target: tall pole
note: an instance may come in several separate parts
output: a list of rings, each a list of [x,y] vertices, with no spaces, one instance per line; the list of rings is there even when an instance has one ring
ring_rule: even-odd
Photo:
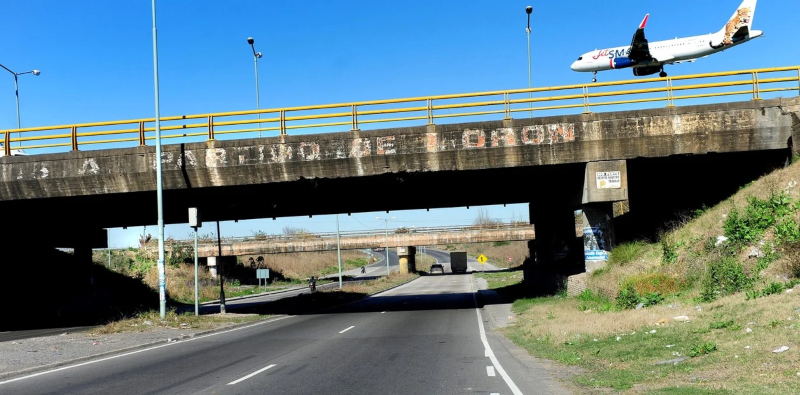
[[[256,93],[257,97],[257,110],[260,110],[260,96],[259,92],[258,73],[258,68],[257,57],[254,56],[255,72]],[[259,121],[257,125],[259,130],[258,134],[260,139],[261,135],[261,132],[260,113],[257,114]]]
[[[155,99],[155,120],[156,142],[156,161],[157,183],[158,240],[159,251],[158,262],[158,277],[159,289],[160,311],[160,318],[164,319],[166,312],[166,290],[164,246],[164,230],[162,184],[161,141],[160,116],[159,93],[158,66],[157,43],[156,14],[156,0],[152,0],[153,43],[154,75]]]
[[[337,240],[337,255],[338,259],[339,279],[339,288],[342,288],[342,265],[341,254],[340,237],[339,218],[339,214],[336,214],[336,218]]]
[[[198,289],[198,274],[199,276],[198,267],[198,234],[197,227],[194,227],[194,260],[195,278],[194,289],[195,311],[195,315],[199,317],[199,303],[198,299],[199,294]]]
[[[248,37],[247,41],[251,46],[253,53],[254,57],[255,73],[256,95],[257,106],[257,110],[260,110],[260,99],[258,77],[258,58],[262,57],[262,52],[256,52],[254,46],[254,40],[252,37]],[[258,128],[258,135],[260,139],[261,133],[260,111],[257,115],[259,123],[257,124]]]
[[[527,36],[528,66],[528,82],[529,90],[532,86],[531,81],[531,56],[530,35],[531,31],[530,24],[530,16],[532,12],[532,6],[527,6],[526,9],[528,23],[527,24],[526,32]],[[530,116],[532,119],[532,101],[529,101]],[[532,92],[529,92],[529,99],[532,100]]]
[[[385,230],[386,238],[386,256],[387,276],[391,275],[390,274],[389,261],[390,254],[389,253],[389,249],[388,228],[388,219],[383,220],[385,221],[386,227],[385,226],[386,232]]]
[[[18,80],[18,76],[15,72],[14,76],[15,82],[16,110],[17,122],[17,129],[21,129],[20,119],[19,98]]]
[[[225,314],[226,312],[225,300],[224,287],[224,276],[222,262],[221,237],[220,225],[218,220],[217,223],[218,247],[218,257],[217,266],[220,285],[220,313]]]

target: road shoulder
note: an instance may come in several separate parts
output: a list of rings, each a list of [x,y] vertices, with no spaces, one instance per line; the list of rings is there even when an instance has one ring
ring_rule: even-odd
[[[516,318],[511,309],[511,305],[499,293],[487,289],[486,280],[473,277],[479,307],[484,318],[484,324],[488,326],[487,339],[495,354],[503,366],[514,379],[524,394],[578,394],[583,393],[581,389],[569,381],[570,377],[576,373],[574,369],[561,366],[552,361],[540,359],[533,356],[524,349],[516,345],[504,336],[503,329],[514,324]]]

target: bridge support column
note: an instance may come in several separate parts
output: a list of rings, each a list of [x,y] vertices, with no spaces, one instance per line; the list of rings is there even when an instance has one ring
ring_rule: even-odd
[[[626,203],[628,196],[627,168],[626,161],[588,162],[586,166],[582,204],[582,218],[585,272],[591,272],[605,267],[615,242],[613,217],[624,214],[629,209]]]
[[[416,273],[415,260],[416,247],[397,247],[397,252],[399,259],[399,271],[401,274]]]
[[[535,232],[535,239],[528,242],[529,252],[529,258],[524,265],[524,280],[539,293],[552,293],[557,291],[562,287],[566,275],[572,271],[576,261],[581,257],[575,253],[580,247],[576,236],[575,217],[573,208],[563,202],[552,201],[543,207],[541,202],[530,204],[530,216]]]

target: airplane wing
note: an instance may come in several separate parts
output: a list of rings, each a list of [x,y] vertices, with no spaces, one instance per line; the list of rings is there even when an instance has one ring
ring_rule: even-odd
[[[670,64],[692,63],[699,59],[707,57],[709,55],[704,55],[706,56],[703,56],[695,58],[682,60],[678,61],[668,62]]]
[[[652,57],[649,50],[649,44],[645,36],[644,30],[650,15],[648,13],[633,36],[629,58],[637,62],[642,62],[651,61]]]

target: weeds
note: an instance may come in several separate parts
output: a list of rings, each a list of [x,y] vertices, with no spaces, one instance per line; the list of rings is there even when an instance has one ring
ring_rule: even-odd
[[[633,262],[638,259],[644,254],[647,244],[642,241],[623,243],[617,246],[615,246],[609,257],[609,265],[615,265],[622,266]]]
[[[697,357],[708,354],[712,352],[717,350],[716,343],[708,341],[710,342],[706,342],[699,344],[695,345],[690,348],[689,355],[692,357]]]
[[[781,229],[775,232],[781,231],[784,237],[796,237],[800,240],[800,234],[794,221],[785,218],[796,211],[796,207],[789,195],[784,192],[774,193],[766,200],[755,197],[749,197],[747,206],[741,214],[737,208],[732,209],[723,225],[723,229],[726,237],[733,242],[740,245],[750,244],[760,239],[767,230],[778,225]]]
[[[794,288],[800,281],[795,279],[785,284],[777,282],[772,282],[762,290],[750,290],[746,292],[746,300],[751,300],[759,298],[782,293],[788,289]]]
[[[660,241],[662,252],[662,262],[666,264],[672,264],[677,262],[678,256],[678,249],[679,245],[671,243],[667,237],[662,237]]]
[[[708,264],[708,271],[702,285],[700,299],[705,302],[715,301],[718,297],[742,291],[751,285],[751,281],[745,274],[742,264],[738,262],[735,257],[727,256],[723,256],[718,259],[713,261]]]

